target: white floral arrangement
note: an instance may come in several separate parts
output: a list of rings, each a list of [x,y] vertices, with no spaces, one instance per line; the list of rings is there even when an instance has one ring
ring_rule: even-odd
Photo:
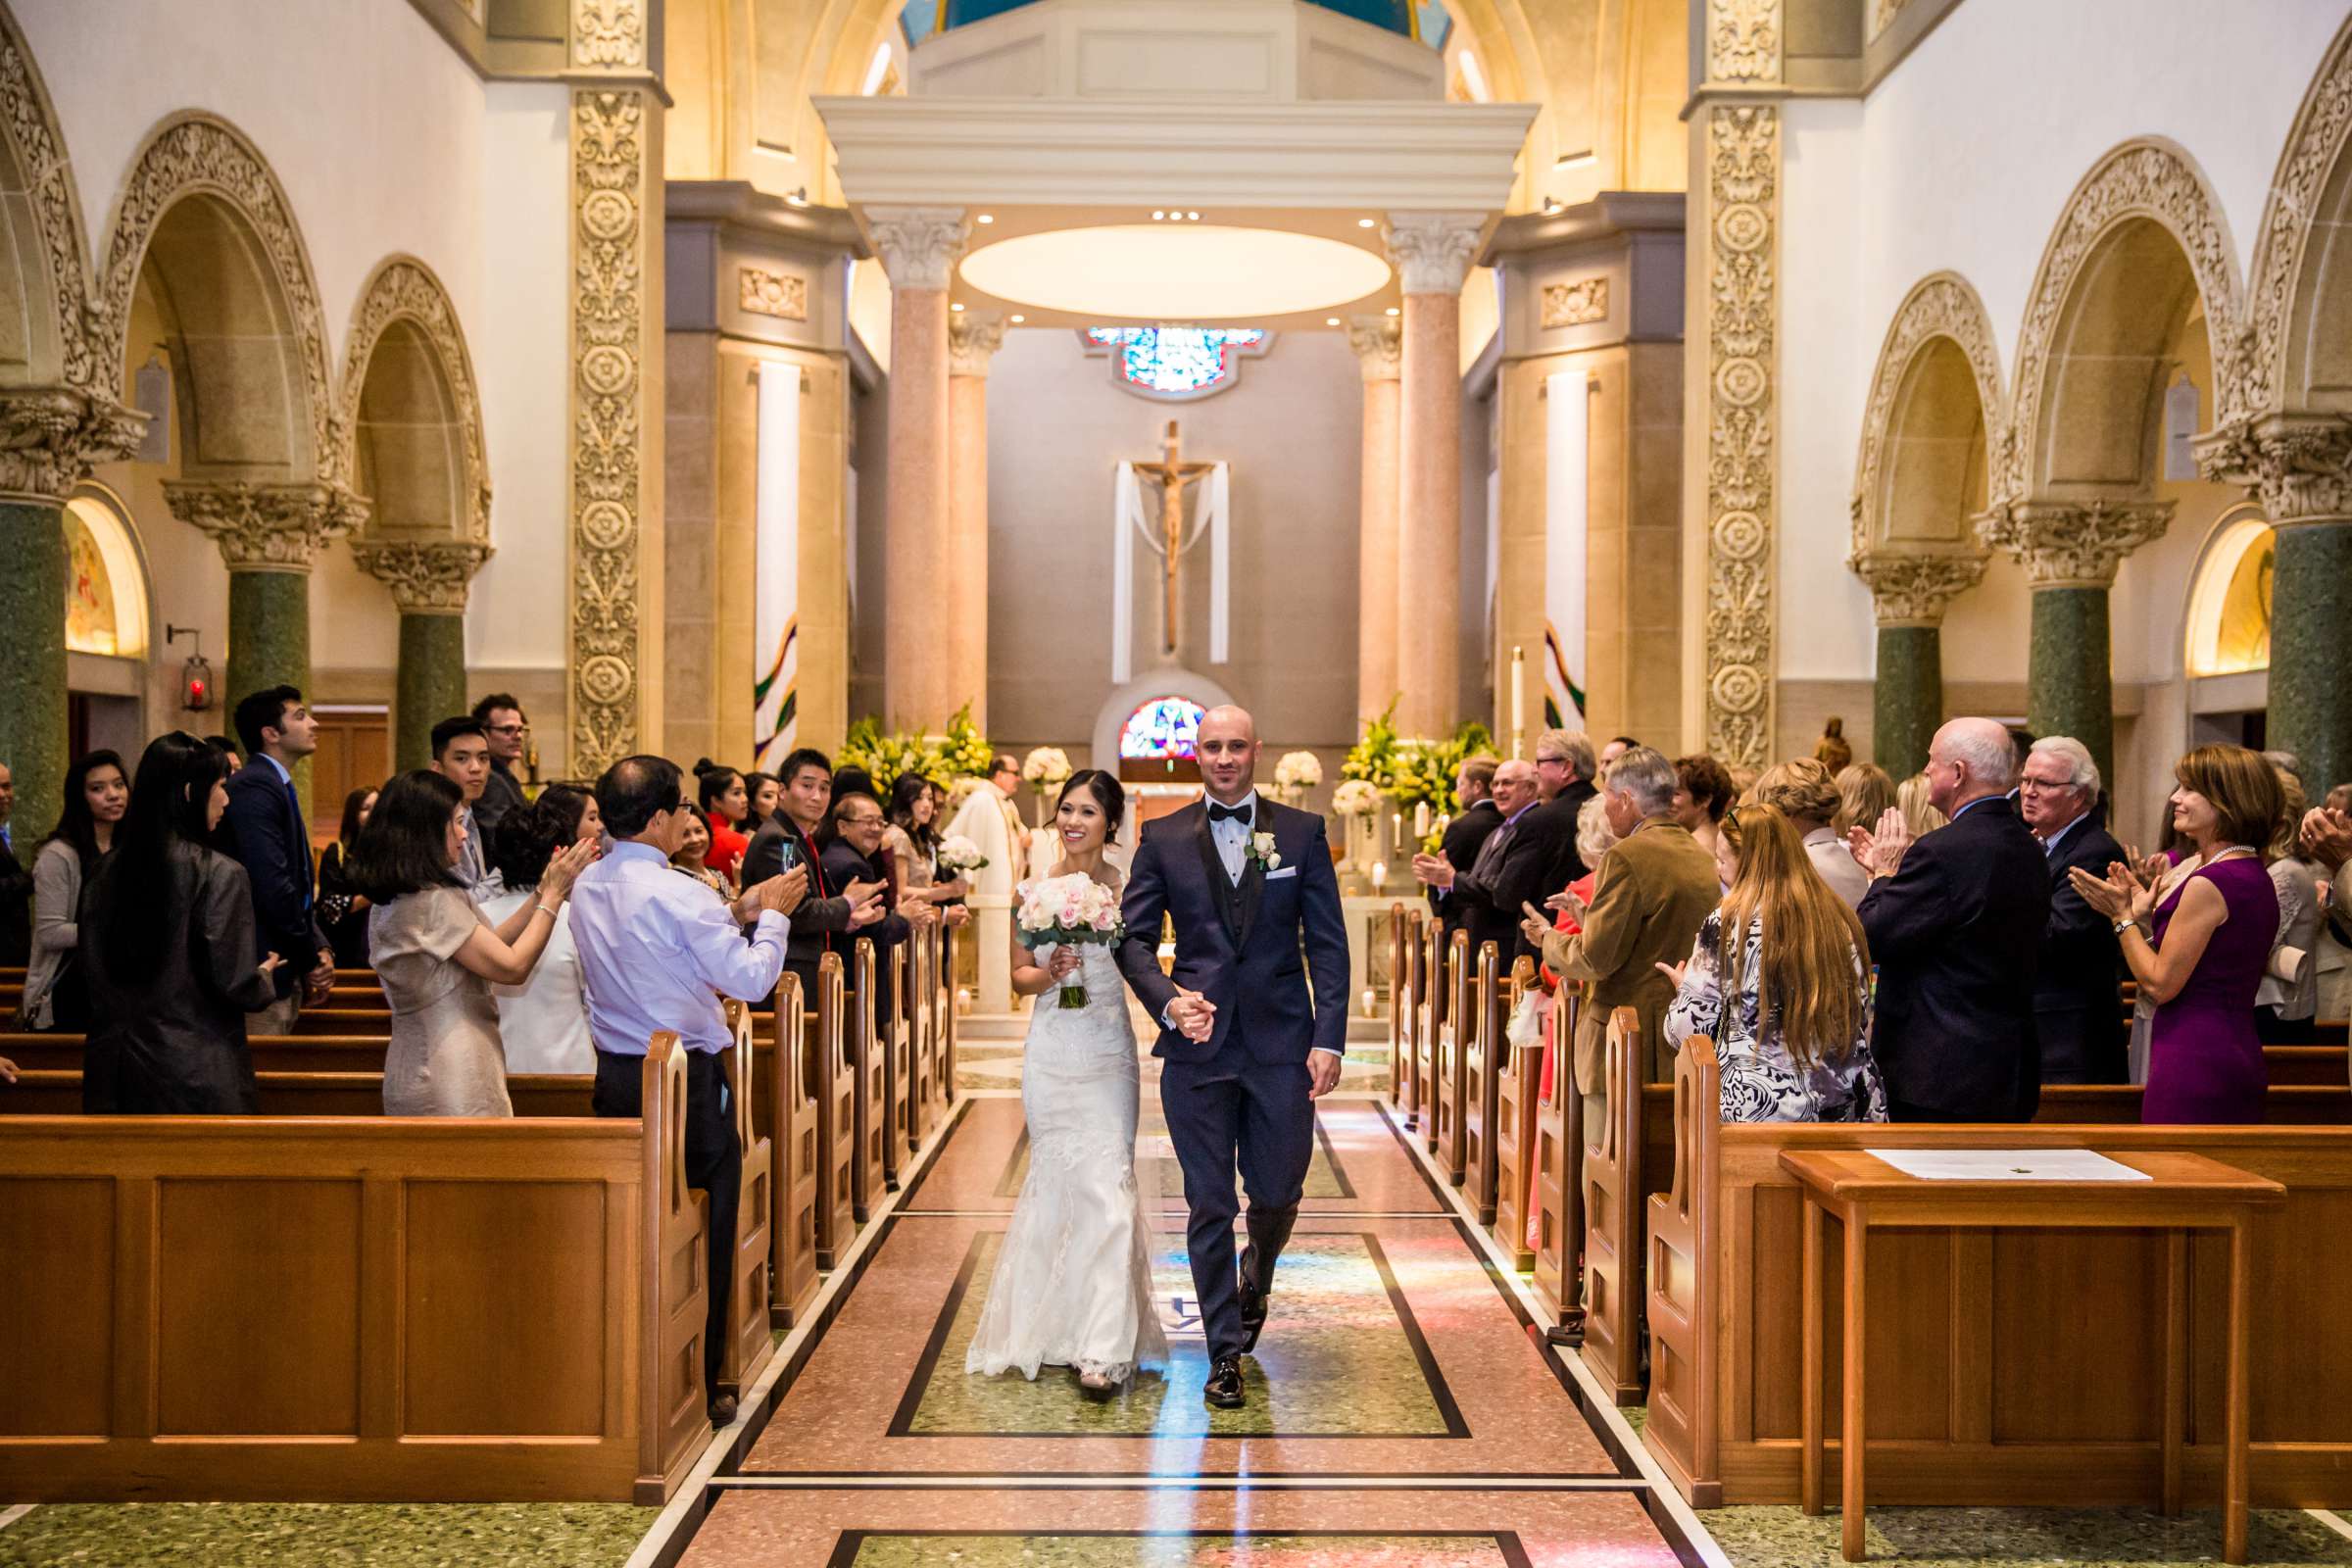
[[[935,857],[938,865],[953,876],[984,868],[990,864],[990,860],[968,837],[961,835],[950,835],[940,844]]]
[[[1020,889],[1021,904],[1016,918],[1019,942],[1033,951],[1049,945],[1115,945],[1124,935],[1118,892],[1082,873],[1072,873],[1026,883]],[[1064,984],[1060,989],[1060,1005],[1065,1008],[1083,1007],[1088,1000],[1083,984]]]
[[[1026,755],[1021,769],[1021,777],[1041,794],[1059,787],[1071,776],[1072,768],[1067,757],[1061,749],[1054,747],[1038,747]]]
[[[1379,809],[1382,798],[1379,790],[1370,780],[1345,780],[1336,789],[1332,804],[1334,811],[1345,816],[1370,816]]]
[[[1296,751],[1283,755],[1276,767],[1274,777],[1277,789],[1295,804],[1307,790],[1319,785],[1324,778],[1321,762],[1312,752]]]

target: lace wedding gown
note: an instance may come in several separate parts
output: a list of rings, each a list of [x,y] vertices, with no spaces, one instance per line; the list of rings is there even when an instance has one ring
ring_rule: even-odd
[[[1123,979],[1107,946],[1082,944],[1079,974],[1089,999],[1084,1008],[1064,1009],[1054,989],[1036,999],[1023,1059],[1022,1098],[1029,1145],[1029,1170],[1003,1241],[979,1324],[966,1356],[966,1371],[995,1375],[1013,1368],[1034,1380],[1041,1365],[1062,1366],[1121,1383],[1140,1368],[1165,1368],[1167,1349],[1152,1285],[1150,1233],[1134,1170],[1141,1072]]]

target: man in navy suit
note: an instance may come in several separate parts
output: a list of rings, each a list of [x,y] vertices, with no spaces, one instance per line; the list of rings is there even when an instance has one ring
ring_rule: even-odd
[[[2124,971],[2117,933],[2110,918],[2091,908],[2074,888],[2067,872],[2077,865],[2103,879],[2110,865],[2129,858],[2101,821],[2099,770],[2087,749],[2072,737],[2054,736],[2035,741],[2023,766],[2018,799],[2022,819],[2044,850],[2051,876],[2051,904],[2034,996],[2041,1084],[2122,1084],[2128,1080],[2127,1038],[2120,1004],[2120,979]]]
[[[1235,1409],[1246,1402],[1239,1357],[1252,1349],[1264,1322],[1275,1265],[1295,1222],[1315,1137],[1312,1101],[1337,1087],[1345,1040],[1350,964],[1338,885],[1322,817],[1264,800],[1251,785],[1260,745],[1250,713],[1221,706],[1201,718],[1196,747],[1206,799],[1144,826],[1122,904],[1126,936],[1117,957],[1130,986],[1163,1027],[1152,1053],[1162,1059],[1161,1097],[1170,1138],[1185,1177],[1190,1263],[1211,1359],[1203,1398],[1212,1406]],[[1233,1244],[1236,1162],[1249,1202],[1238,1278]],[[1156,958],[1164,915],[1175,925],[1176,951],[1172,975],[1162,973]]]
[[[315,868],[298,794],[291,778],[291,765],[317,749],[317,723],[297,688],[282,685],[251,694],[238,703],[232,720],[251,760],[227,780],[228,804],[219,829],[219,848],[245,867],[250,883],[262,949],[283,958],[274,974],[278,1000],[251,1016],[251,1031],[264,1035],[289,1033],[303,1000],[323,1002],[333,980],[333,953],[315,917]]]

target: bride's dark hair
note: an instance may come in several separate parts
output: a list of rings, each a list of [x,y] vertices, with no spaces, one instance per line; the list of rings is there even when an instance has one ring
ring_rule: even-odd
[[[1095,767],[1076,771],[1065,783],[1056,799],[1056,808],[1075,790],[1083,786],[1087,788],[1103,813],[1106,821],[1106,838],[1115,837],[1122,825],[1125,808],[1125,792],[1118,780],[1108,772]]]

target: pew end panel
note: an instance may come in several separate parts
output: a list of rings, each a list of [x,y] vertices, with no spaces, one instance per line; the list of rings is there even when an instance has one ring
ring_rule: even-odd
[[[1619,1006],[1609,1015],[1604,1036],[1605,1109],[1597,1124],[1586,1128],[1582,1182],[1584,1216],[1584,1360],[1621,1405],[1640,1402],[1643,1392],[1641,1301],[1643,1288],[1642,1156],[1643,1147],[1642,1078],[1646,1048],[1636,1009]]]
[[[1495,1044],[1496,1105],[1494,1126],[1495,1184],[1493,1233],[1510,1258],[1515,1272],[1532,1272],[1536,1254],[1529,1239],[1534,1203],[1536,1121],[1544,1054],[1543,1047],[1515,1047],[1500,1033]],[[1535,984],[1533,961],[1522,956],[1514,965],[1501,1009],[1505,1024]]]
[[[1469,1028],[1465,1055],[1461,1120],[1465,1188],[1480,1226],[1491,1227],[1495,1219],[1497,1171],[1494,1133],[1498,1096],[1498,1054],[1508,1053],[1503,1031],[1507,1012],[1505,980],[1495,943],[1485,943],[1478,952],[1474,984],[1471,989],[1473,1026]]]
[[[774,1117],[763,1119],[757,1112],[759,1076],[748,1004],[728,1002],[736,1042],[722,1061],[730,1092],[729,1110],[741,1151],[737,1226],[734,1247],[728,1343],[722,1348],[718,1386],[742,1397],[756,1381],[774,1351],[769,1304],[781,1192],[778,1146],[768,1131]],[[781,1093],[780,1082],[764,1092]]]
[[[862,1148],[858,1109],[865,1096],[861,1056],[851,1025],[844,966],[839,956],[827,952],[819,961],[816,1026],[822,1066],[819,1075],[819,1195],[816,1221],[816,1259],[819,1269],[831,1270],[855,1239]]]
[[[871,939],[857,940],[852,960],[854,979],[848,999],[850,1057],[854,1065],[857,1156],[852,1167],[853,1215],[858,1225],[867,1222],[892,1185],[887,1148],[891,1134],[889,1054],[878,1033],[874,1000],[879,965]]]
[[[774,1001],[778,1042],[768,1087],[769,1128],[777,1208],[770,1221],[770,1328],[787,1329],[796,1326],[818,1289],[817,1235],[822,1152],[818,1108],[823,1090],[823,1063],[818,1032],[808,1027],[798,977],[788,972],[780,977]]]
[[[1563,983],[1556,989],[1550,1013],[1548,1049],[1554,1064],[1553,1097],[1536,1106],[1534,1138],[1536,1227],[1534,1281],[1549,1328],[1577,1325],[1583,1314],[1579,1271],[1584,1230],[1579,1160],[1583,1141],[1582,1102],[1574,1082],[1573,1046],[1582,1000],[1574,986]]]

